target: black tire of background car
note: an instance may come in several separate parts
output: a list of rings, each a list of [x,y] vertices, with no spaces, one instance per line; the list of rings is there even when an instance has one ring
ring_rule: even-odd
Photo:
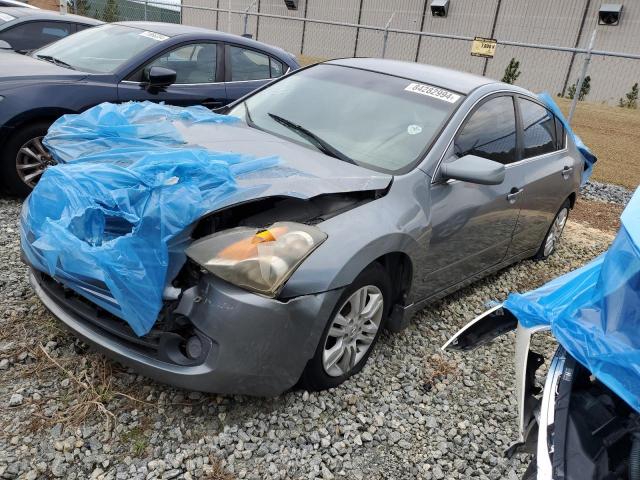
[[[38,121],[18,128],[9,138],[0,152],[0,176],[3,186],[9,194],[25,197],[31,192],[31,188],[22,182],[16,170],[16,158],[19,150],[28,140],[46,135],[48,129],[52,121]]]
[[[544,253],[545,246],[548,237],[554,224],[556,219],[561,211],[566,208],[569,214],[571,207],[571,202],[567,198],[556,214],[542,242],[538,251],[533,257],[534,260],[544,260],[555,252],[555,247],[549,254],[545,256]]]
[[[388,273],[380,263],[374,262],[365,269],[343,293],[339,299],[328,321],[313,358],[309,360],[298,383],[298,387],[312,391],[322,390],[336,387],[352,376],[360,372],[373,350],[383,329],[390,310],[391,286]],[[378,331],[368,351],[349,373],[339,377],[328,376],[323,367],[322,356],[325,343],[330,328],[337,311],[352,293],[367,285],[376,285],[382,293],[385,311]]]
[[[537,459],[535,455],[534,455],[524,474],[523,475],[522,480],[536,480],[537,476]]]

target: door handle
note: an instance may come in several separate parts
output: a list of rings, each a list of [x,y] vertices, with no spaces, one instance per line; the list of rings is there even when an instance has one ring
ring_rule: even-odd
[[[513,187],[507,197],[506,197],[508,201],[512,204],[516,202],[518,196],[524,191],[521,187],[520,189]]]
[[[561,173],[564,179],[567,180],[570,176],[571,172],[573,171],[573,167],[567,166],[565,166],[562,171]]]

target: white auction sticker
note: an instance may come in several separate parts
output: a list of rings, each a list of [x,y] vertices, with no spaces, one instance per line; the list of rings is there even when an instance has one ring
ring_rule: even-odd
[[[158,41],[163,41],[169,38],[170,37],[154,32],[149,31],[145,31],[141,33],[138,35],[145,37]]]
[[[14,16],[4,13],[0,13],[0,20],[7,22],[14,20],[15,18]]]
[[[444,89],[437,87],[429,85],[416,83],[410,83],[405,89],[405,90],[445,101],[451,103],[455,103],[460,97],[460,95],[454,93]]]

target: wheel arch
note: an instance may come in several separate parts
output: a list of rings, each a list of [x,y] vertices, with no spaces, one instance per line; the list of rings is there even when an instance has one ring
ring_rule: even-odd
[[[6,122],[4,126],[10,129],[14,130],[36,122],[47,121],[53,122],[63,115],[80,113],[69,109],[58,107],[41,107],[23,112],[13,117]],[[4,145],[10,136],[6,134],[5,138],[0,139],[0,145]]]

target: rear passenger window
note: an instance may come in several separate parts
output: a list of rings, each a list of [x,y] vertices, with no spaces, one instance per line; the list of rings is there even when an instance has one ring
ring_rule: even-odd
[[[464,125],[454,143],[455,154],[459,158],[465,155],[474,155],[506,164],[514,162],[516,158],[516,126],[514,105],[512,97],[508,96],[491,98],[483,104],[475,111]]]
[[[519,102],[522,119],[523,133],[523,158],[529,158],[552,152],[557,150],[556,139],[556,126],[553,114],[543,107],[529,100],[520,99]]]
[[[232,46],[231,45],[230,50],[231,76],[231,81],[243,81],[267,79],[271,78],[271,71],[270,58],[266,55],[250,50]]]
[[[276,78],[282,76],[284,73],[284,67],[282,63],[272,58],[270,58],[271,72],[271,78]]]

